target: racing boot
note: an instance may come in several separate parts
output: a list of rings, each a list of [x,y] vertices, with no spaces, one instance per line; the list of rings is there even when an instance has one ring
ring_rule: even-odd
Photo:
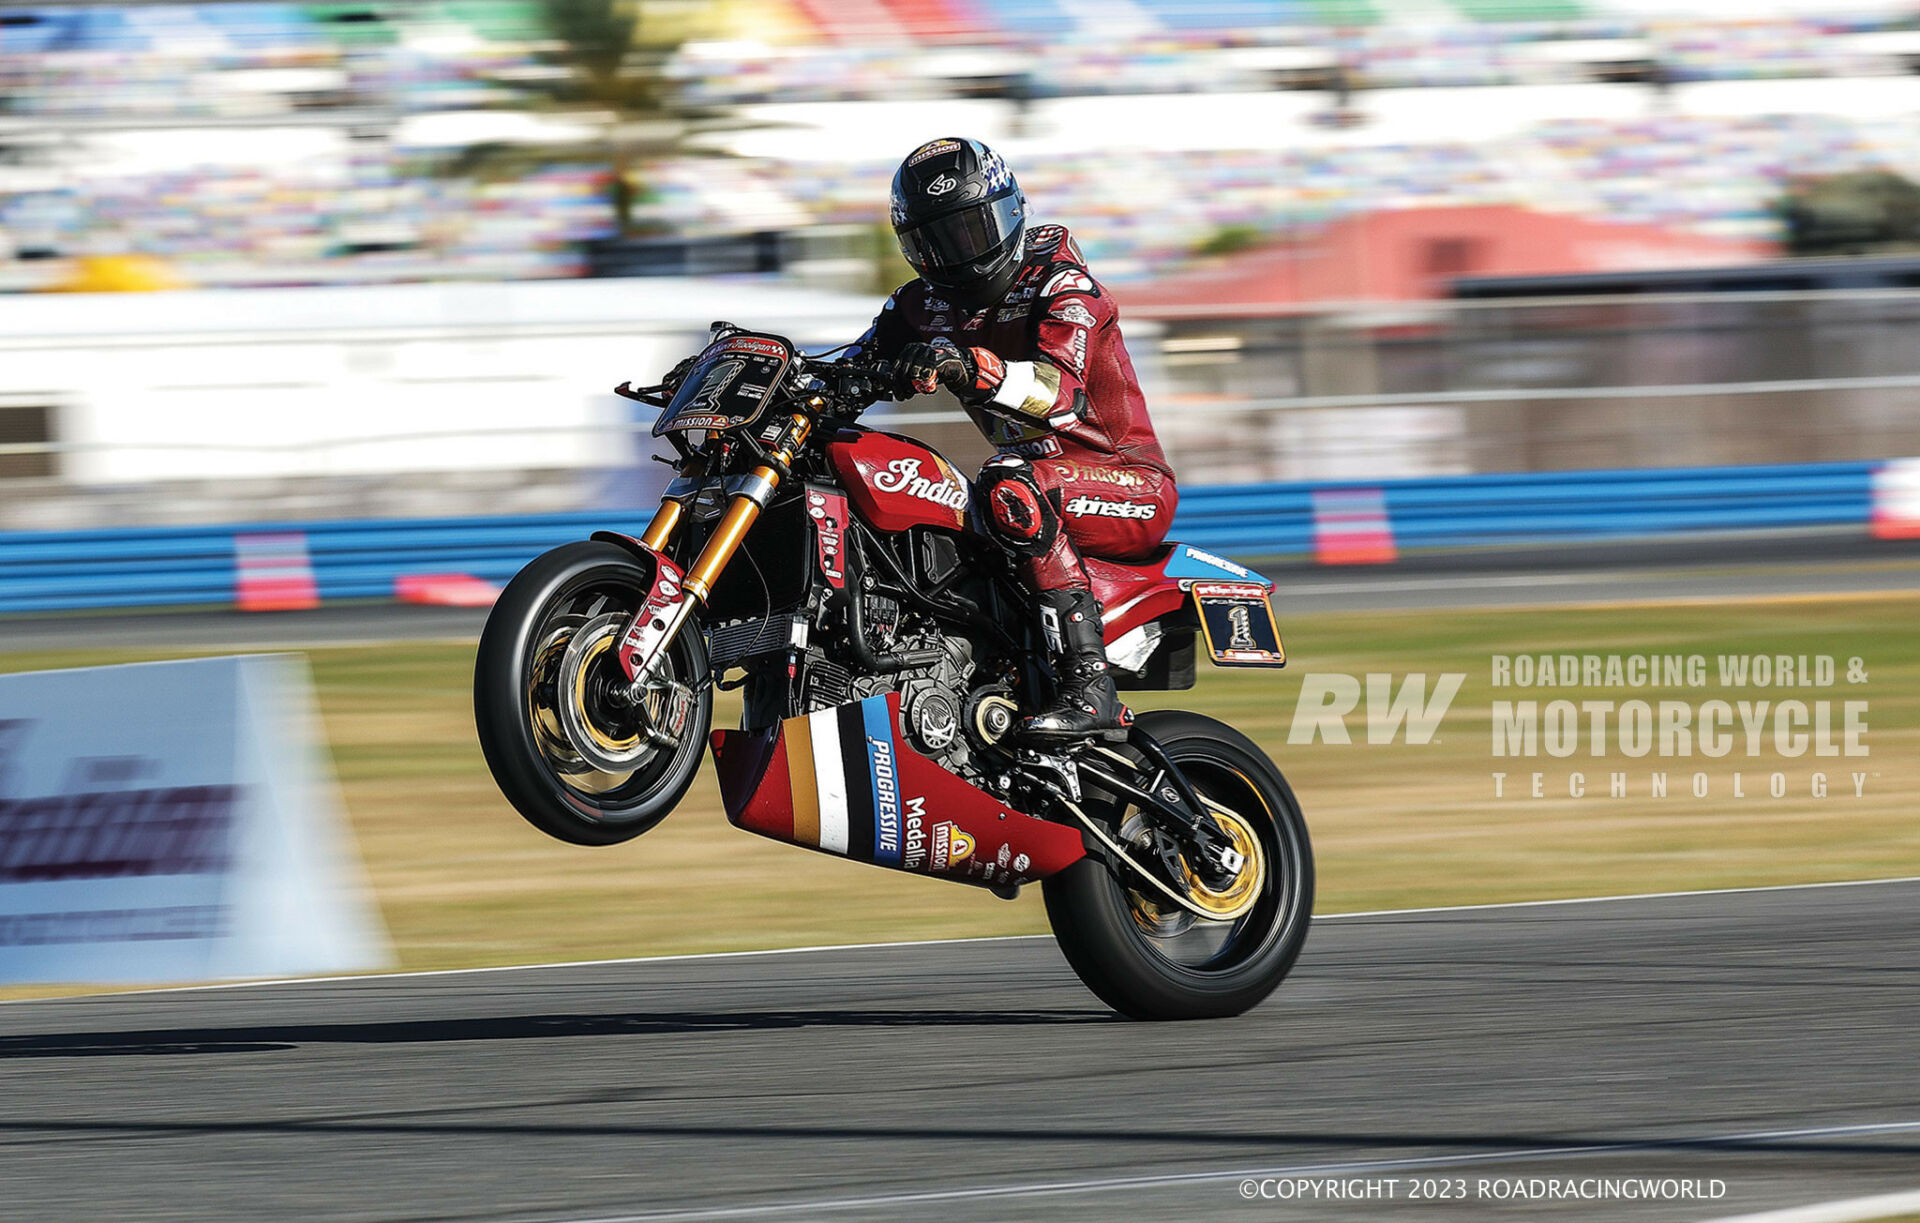
[[[1133,717],[1118,696],[1105,653],[1100,605],[1089,590],[1041,591],[1036,598],[1049,647],[1055,658],[1056,696],[1052,704],[1023,722],[1020,738],[1030,744],[1065,743],[1096,735],[1112,739],[1122,738]]]

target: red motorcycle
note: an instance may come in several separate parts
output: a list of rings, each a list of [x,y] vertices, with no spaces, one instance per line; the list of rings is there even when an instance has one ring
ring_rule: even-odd
[[[676,475],[643,536],[602,532],[539,556],[510,582],[487,620],[476,662],[475,707],[480,742],[500,790],[535,827],[572,844],[613,845],[648,831],[683,798],[710,743],[727,818],[749,832],[889,868],[988,888],[1006,898],[1039,881],[1051,926],[1069,963],[1099,997],[1129,1017],[1165,1019],[1236,1015],[1271,993],[1297,958],[1309,926],[1314,874],[1305,820],[1283,775],[1250,739],[1219,721],[1183,710],[1142,712],[1126,733],[1044,750],[1017,741],[1019,716],[1052,692],[1048,654],[1009,559],[969,521],[969,484],[932,448],[854,422],[892,383],[885,366],[811,359],[782,337],[719,325],[670,400],[661,386],[619,393],[664,408],[653,432],[674,446]],[[1266,578],[1196,548],[1171,542],[1145,561],[1085,560],[1104,610],[1109,661],[1123,689],[1191,688],[1202,648],[1218,666],[1282,666]],[[709,733],[715,689],[742,691],[742,727]]]

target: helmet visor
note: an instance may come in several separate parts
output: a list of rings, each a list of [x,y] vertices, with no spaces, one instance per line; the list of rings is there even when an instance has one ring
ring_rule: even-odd
[[[931,220],[898,235],[902,252],[913,267],[923,274],[931,270],[962,268],[993,255],[1021,224],[1024,212],[1022,199],[1017,193],[978,204]]]

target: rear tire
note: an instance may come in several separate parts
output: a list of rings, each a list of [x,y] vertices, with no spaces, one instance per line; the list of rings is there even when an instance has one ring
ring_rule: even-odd
[[[1202,921],[1166,903],[1151,920],[1141,912],[1157,907],[1143,885],[1124,879],[1093,855],[1042,883],[1048,916],[1061,950],[1082,981],[1113,1009],[1138,1020],[1168,1020],[1222,1017],[1243,1013],[1267,997],[1286,976],[1304,945],[1310,922],[1314,886],[1312,856],[1304,819],[1285,778],[1256,744],[1220,721],[1186,711],[1149,711],[1137,720],[1203,795],[1242,815],[1256,834],[1267,862],[1259,898],[1244,916],[1232,922]],[[1118,840],[1125,813],[1110,805],[1087,810]],[[1201,951],[1183,956],[1177,952],[1183,942],[1198,937]],[[1157,932],[1178,927],[1177,937]]]
[[[489,615],[475,659],[474,696],[476,726],[483,753],[499,788],[516,810],[537,828],[562,841],[583,845],[615,845],[648,831],[676,807],[697,774],[713,709],[707,655],[697,622],[689,622],[671,646],[665,673],[695,693],[679,741],[639,760],[631,774],[609,774],[565,758],[566,740],[550,720],[536,727],[537,712],[560,700],[545,669],[573,632],[595,622],[604,636],[608,619],[633,612],[650,588],[653,574],[634,555],[611,543],[584,540],[549,551],[526,566],[507,586]],[[595,667],[618,667],[604,642]]]

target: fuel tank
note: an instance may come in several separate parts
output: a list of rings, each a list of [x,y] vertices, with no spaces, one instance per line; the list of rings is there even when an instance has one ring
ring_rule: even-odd
[[[1086,855],[1079,830],[1016,811],[910,747],[900,729],[898,693],[887,693],[788,719],[767,731],[713,731],[711,742],[724,809],[734,826],[770,838],[901,871],[988,887],[1023,884],[1052,876]]]
[[[952,530],[967,530],[970,483],[934,450],[910,438],[866,429],[845,429],[836,434],[827,450],[850,499],[862,517],[881,531],[898,532],[920,524]]]

